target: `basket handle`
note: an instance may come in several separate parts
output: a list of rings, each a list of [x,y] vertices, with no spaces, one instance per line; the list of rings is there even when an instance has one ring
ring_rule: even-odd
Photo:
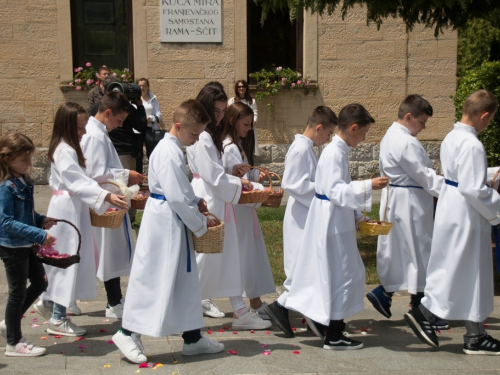
[[[222,223],[224,222],[221,220],[215,215],[209,212],[207,212],[206,216],[216,220],[217,222]]]
[[[389,194],[389,184],[386,185],[387,190],[387,194],[386,205],[384,212],[384,216],[382,220],[383,221],[385,222],[386,217],[388,208]],[[364,209],[363,213],[365,217],[367,216],[366,207],[366,198],[364,201]],[[381,171],[375,171],[370,175],[369,179],[372,179],[374,175],[380,172]],[[386,176],[384,172],[382,170],[381,173],[384,176]]]
[[[276,177],[277,177],[280,183],[280,187],[282,184],[282,179],[279,175],[279,174],[272,172],[268,172],[271,177],[275,176]]]
[[[81,244],[81,234],[79,230],[74,224],[69,221],[62,219],[55,219],[54,221],[58,222],[62,222],[68,224],[73,227],[76,231],[78,235],[78,240],[79,238],[77,253],[76,255],[78,255],[80,254]]]
[[[116,186],[119,190],[121,195],[122,193],[122,191],[119,185],[114,182],[110,181],[105,181],[97,183],[101,186],[106,184],[110,184]]]
[[[257,169],[266,174],[266,176],[268,179],[270,183],[270,187],[271,191],[273,187],[272,183],[272,179],[270,175],[270,173],[272,173],[273,172],[268,172],[258,167],[252,166],[251,165],[250,169]]]

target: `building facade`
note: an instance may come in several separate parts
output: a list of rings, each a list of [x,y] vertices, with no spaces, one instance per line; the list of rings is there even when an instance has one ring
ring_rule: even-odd
[[[123,60],[133,70],[135,78],[146,77],[150,80],[151,90],[158,98],[164,118],[164,125],[168,128],[174,110],[179,103],[195,96],[207,81],[220,81],[231,98],[235,80],[248,78],[250,53],[255,55],[264,41],[251,39],[249,0],[220,0],[222,43],[169,43],[161,41],[161,0],[34,0],[27,2],[0,0],[0,128],[2,136],[11,131],[20,131],[32,138],[38,148],[34,175],[38,183],[46,183],[49,167],[45,150],[49,143],[54,115],[59,105],[68,99],[85,105],[86,91],[78,91],[67,86],[79,64],[77,58],[87,58],[100,49],[106,53],[125,48]],[[454,106],[451,98],[456,88],[457,32],[447,31],[436,40],[431,29],[418,27],[409,33],[400,19],[387,19],[378,31],[375,25],[366,26],[366,9],[358,7],[351,10],[344,21],[338,14],[320,16],[305,12],[295,30],[296,66],[311,83],[309,90],[283,91],[259,103],[259,117],[257,128],[261,154],[259,162],[278,172],[282,172],[284,155],[295,134],[303,131],[308,115],[316,105],[329,105],[337,114],[346,103],[357,102],[363,104],[376,120],[365,143],[351,153],[352,173],[354,178],[366,177],[378,167],[378,145],[386,130],[396,118],[399,104],[406,95],[416,93],[423,95],[434,106],[434,115],[428,122],[427,128],[418,136],[434,160],[438,160],[439,144],[454,123]],[[104,35],[116,32],[116,45],[83,45],[80,36]],[[115,24],[119,15],[106,17],[106,9],[125,9],[126,28],[106,29],[106,24]],[[118,33],[127,47],[118,46]],[[84,21],[78,20],[82,8],[84,12]],[[105,25],[95,32],[97,22]],[[274,110],[268,110],[266,104],[273,104]],[[81,21],[87,28],[79,28]]]

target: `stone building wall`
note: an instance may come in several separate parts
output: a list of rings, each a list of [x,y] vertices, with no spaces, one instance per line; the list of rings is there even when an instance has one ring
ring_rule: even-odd
[[[304,14],[304,75],[317,82],[309,92],[298,90],[281,92],[276,96],[259,103],[259,119],[257,127],[262,156],[258,161],[281,173],[285,152],[296,134],[302,132],[310,112],[318,105],[329,105],[337,114],[346,103],[358,102],[366,106],[377,121],[370,132],[366,143],[351,154],[353,178],[366,177],[376,164],[378,144],[385,131],[396,118],[398,105],[405,95],[415,92],[424,95],[434,107],[435,114],[419,137],[427,145],[438,145],[453,124],[454,110],[450,96],[455,92],[456,49],[457,39],[456,32],[448,31],[435,40],[432,30],[417,27],[409,34],[400,20],[388,18],[378,31],[374,25],[366,26],[366,10],[355,7],[343,22],[338,15],[322,16]],[[69,0],[34,0],[27,2],[12,0],[0,0],[0,128],[2,136],[11,131],[20,131],[29,136],[40,150],[35,163],[35,177],[40,184],[46,182],[48,163],[44,153],[50,139],[54,114],[61,103],[70,100],[85,104],[86,91],[61,90],[60,82],[72,80],[73,72]],[[160,43],[160,27],[159,0],[133,0],[133,16],[135,77],[149,77],[152,91],[157,95],[167,127],[177,105],[185,99],[194,97],[206,82],[216,80],[221,81],[230,97],[234,80],[246,78],[246,8],[243,0],[223,1],[223,42],[219,44]],[[274,111],[267,110],[267,103],[274,104]]]

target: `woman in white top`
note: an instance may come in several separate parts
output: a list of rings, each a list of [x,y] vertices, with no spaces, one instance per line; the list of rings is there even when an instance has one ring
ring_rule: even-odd
[[[244,80],[238,80],[235,84],[234,88],[234,92],[235,96],[229,99],[228,106],[229,106],[235,102],[241,102],[247,105],[252,109],[254,114],[253,119],[253,134],[251,133],[247,136],[253,137],[254,141],[254,148],[253,155],[247,155],[249,159],[251,165],[254,165],[253,160],[253,156],[259,156],[259,147],[257,137],[256,125],[258,120],[258,111],[257,107],[256,100],[250,96],[248,83]]]
[[[141,90],[141,99],[143,103],[147,119],[147,128],[145,136],[145,141],[147,157],[149,158],[156,145],[163,137],[163,132],[161,132],[160,124],[162,117],[157,98],[149,89],[150,87],[148,78],[140,78],[137,82]]]

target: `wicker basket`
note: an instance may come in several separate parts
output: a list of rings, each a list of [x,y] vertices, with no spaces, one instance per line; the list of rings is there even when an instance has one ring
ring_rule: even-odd
[[[68,224],[72,226],[76,231],[78,235],[78,246],[76,254],[66,258],[53,258],[44,256],[39,253],[39,247],[37,246],[33,248],[33,253],[38,260],[43,263],[52,266],[65,269],[72,265],[80,262],[81,237],[81,234],[77,227],[69,221],[61,219],[56,219],[55,222],[63,222]]]
[[[209,227],[206,233],[200,237],[193,236],[194,249],[198,253],[222,253],[223,249],[224,241],[224,222],[219,219],[214,215],[208,212],[208,216],[209,216],[216,220],[219,224],[213,227]]]
[[[387,186],[387,197],[383,220],[376,222],[371,223],[367,222],[358,222],[359,230],[361,234],[372,236],[383,235],[388,235],[393,225],[392,223],[385,221],[387,213],[389,196],[389,183]],[[364,210],[364,214],[366,217],[366,202],[365,205]],[[370,176],[371,179],[376,172]]]
[[[254,190],[250,191],[243,191],[240,196],[238,204],[248,204],[263,203],[267,201],[270,195],[270,191],[263,191]],[[257,169],[265,173],[270,182],[270,190],[272,190],[272,180],[269,174],[265,171],[257,167],[251,167],[251,169]]]
[[[282,188],[278,189],[280,190],[273,190],[270,195],[267,201],[266,201],[261,205],[264,207],[271,207],[276,208],[280,207],[282,198],[283,198],[284,192]],[[281,177],[277,174],[273,172],[268,172],[271,177],[276,177],[279,181],[281,187],[282,181]]]
[[[91,225],[96,227],[109,228],[113,228],[115,229],[120,227],[123,221],[123,219],[128,210],[125,209],[116,211],[112,211],[106,212],[102,215],[98,215],[93,209],[90,209],[90,213]],[[99,185],[109,184],[117,186],[119,188],[118,184],[109,181],[99,183]]]
[[[135,209],[142,210],[144,210],[146,203],[149,198],[149,196],[145,196],[139,197],[137,196],[132,199],[131,200],[131,207]],[[145,192],[145,191],[149,192],[149,188],[145,186],[140,188],[139,192]]]

